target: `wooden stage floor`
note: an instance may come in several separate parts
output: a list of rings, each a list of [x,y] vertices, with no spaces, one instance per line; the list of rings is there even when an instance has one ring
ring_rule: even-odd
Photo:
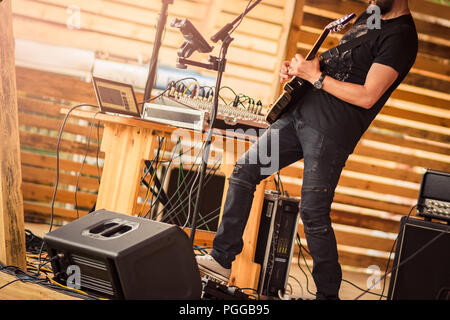
[[[72,300],[76,298],[42,287],[36,284],[24,283],[19,280],[0,290],[0,300]],[[297,257],[294,257],[292,265],[291,264],[289,283],[292,288],[294,297],[300,297],[306,299],[313,299],[312,295],[308,293],[307,286],[310,292],[315,292],[315,286],[312,278],[303,262],[301,264],[302,269],[308,274],[308,284],[304,275],[299,268],[297,262]],[[366,289],[370,274],[366,274],[361,272],[356,272],[343,267],[343,279],[351,282],[361,288]],[[341,300],[352,300],[360,295],[361,291],[350,284],[346,282],[342,282],[340,293]],[[48,231],[48,225],[26,223],[25,228],[30,230],[35,234],[41,237]],[[0,271],[0,287],[16,278]],[[370,294],[365,294],[360,300],[378,300],[380,297]],[[386,288],[384,294],[387,295],[389,284],[389,277],[386,282]],[[371,291],[380,295],[381,289],[374,289]],[[309,265],[311,269],[311,262],[308,261]]]

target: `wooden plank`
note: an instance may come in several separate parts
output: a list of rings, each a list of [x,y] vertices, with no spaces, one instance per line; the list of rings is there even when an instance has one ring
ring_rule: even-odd
[[[376,233],[369,234],[369,232],[363,233],[353,232],[340,229],[340,225],[335,225],[334,229],[336,240],[339,245],[343,245],[355,247],[389,252],[392,247],[393,241],[392,239],[379,237],[372,235]],[[302,224],[299,224],[298,232],[301,238],[305,238],[304,228]]]
[[[446,162],[407,155],[400,152],[382,150],[378,148],[374,148],[367,145],[363,141],[355,148],[355,154],[388,160],[400,163],[411,166],[416,166],[424,168],[434,168],[438,170],[446,172],[450,171],[450,164]]]
[[[20,131],[20,138],[21,146],[23,146],[34,149],[46,150],[56,154],[57,148],[57,142],[58,138],[49,136],[42,134],[23,131]],[[61,139],[60,148],[59,147],[60,152],[64,153],[68,153],[72,155],[77,154],[84,156],[86,152],[87,148],[87,144],[81,143],[74,141],[65,139]],[[90,144],[88,152],[88,156],[96,158],[97,153],[97,146]],[[104,154],[100,150],[99,157],[103,158]]]
[[[62,123],[62,119],[53,119],[48,117],[44,117],[30,114],[19,113],[19,125],[41,129],[46,129],[52,131],[55,133],[59,133]],[[64,128],[64,133],[69,133],[80,136],[84,136],[86,139],[90,138],[90,144],[93,146],[97,145],[97,124],[94,124],[91,130],[91,124],[85,125],[74,124],[67,122]],[[99,129],[100,133],[99,136],[101,137],[104,129]]]
[[[23,196],[24,200],[30,200],[51,202],[53,196],[54,188],[49,186],[41,185],[33,183],[23,182],[22,187]],[[93,194],[88,193],[79,191],[77,195],[77,200],[79,208],[91,209],[96,201],[97,196]],[[75,205],[75,192],[66,190],[59,188],[55,200],[56,202],[70,204]]]
[[[16,72],[17,86],[19,90],[28,94],[40,97],[50,97],[61,100],[97,105],[97,101],[93,87],[91,83],[82,81],[74,77],[66,76],[48,72],[44,72],[37,70],[19,67],[16,67]],[[46,82],[46,86],[38,85]],[[76,91],[72,89],[76,87]]]
[[[383,232],[398,233],[399,227],[399,221],[394,220],[365,214],[333,209],[330,214],[333,222],[334,223],[362,228],[369,230],[381,231]]]
[[[239,33],[242,33],[262,38],[277,41],[281,37],[282,33],[282,28],[280,25],[272,24],[262,20],[250,19],[244,19],[239,27]],[[235,15],[222,12],[217,21],[217,26],[223,26],[232,21],[237,17]],[[261,30],[265,30],[262,34]]]
[[[139,25],[134,21],[124,21],[98,15],[89,11],[83,10],[81,17],[81,29],[76,31],[85,31],[97,33],[104,35],[110,35],[119,38],[129,39],[152,44],[155,37],[155,28],[152,26]],[[58,24],[65,26],[67,20],[66,14],[66,8],[28,0],[16,0],[14,12],[20,15]],[[253,53],[249,57],[245,49],[233,48],[229,53],[227,57],[230,63],[241,64],[264,70],[268,69],[273,71],[275,63],[273,56],[260,53]],[[173,28],[167,28],[164,38],[163,45],[168,48],[178,49],[184,40],[180,32]],[[169,17],[169,21],[173,18],[174,17]]]
[[[370,198],[366,198],[362,195],[357,196],[352,194],[337,192],[334,198],[334,202],[358,207],[371,209],[389,213],[407,215],[410,209],[411,205],[402,204],[394,203],[392,199],[381,201],[383,200],[375,200]],[[384,198],[390,198],[389,196]]]
[[[448,28],[435,22],[428,21],[415,18],[413,13],[413,17],[415,21],[416,28],[420,33],[423,39],[426,39],[426,37],[432,37],[429,41],[436,41],[442,43],[446,43],[450,39],[450,35],[448,33]],[[316,8],[311,7],[307,7],[305,11],[304,18],[305,22],[304,25],[321,30],[325,26],[329,23],[335,20],[327,16],[319,15],[324,12],[322,11],[317,12]],[[361,11],[354,10],[359,14]],[[351,22],[349,28],[352,24]]]
[[[51,214],[51,208],[50,203],[43,203],[39,201],[33,201],[25,200],[24,203],[25,218],[33,217],[44,218],[49,218]],[[67,209],[58,207],[54,207],[53,213],[55,219],[71,222],[70,221],[77,219],[77,214],[76,210],[72,209]],[[83,210],[79,210],[80,217],[84,216],[84,215],[88,214],[88,211]]]
[[[19,17],[15,17],[15,24],[16,36],[23,37],[29,39],[39,39],[46,42],[55,43],[54,39],[58,39],[56,44],[60,45],[73,46],[74,42],[80,47],[94,51],[100,48],[108,48],[108,52],[113,56],[133,58],[134,59],[149,59],[148,48],[142,45],[142,43],[132,40],[120,38],[78,30],[75,32],[66,28],[29,20],[24,20]],[[224,75],[224,79],[223,84],[230,86],[238,90],[245,88],[245,94],[253,97],[257,100],[268,101],[273,99],[270,93],[270,89],[272,78],[272,74],[268,72],[258,71],[251,68],[234,65],[230,63],[227,67],[227,71]],[[68,101],[81,101],[88,103],[97,104],[91,84],[88,92],[92,92],[91,97],[85,97],[84,92],[78,96],[73,92],[49,94],[47,88],[41,95],[58,97],[65,96]],[[176,60],[176,49],[161,47],[161,63],[170,65],[174,65]],[[19,85],[24,87],[23,91],[32,92],[34,88],[27,86],[21,84]],[[204,72],[205,75],[212,76],[216,74],[209,72]],[[141,96],[137,94],[138,101],[142,100]],[[51,81],[54,74],[53,75],[46,80]],[[129,49],[124,51],[124,46]],[[261,75],[265,80],[261,81]],[[61,83],[56,85],[61,87]],[[29,33],[31,29],[33,33]]]
[[[45,168],[56,169],[57,161],[55,156],[48,156],[50,155],[31,153],[33,152],[22,151],[21,154],[22,165],[27,165],[37,167]],[[60,170],[63,171],[78,172],[82,163],[65,159],[59,159]],[[83,170],[83,173],[93,176],[97,176],[98,173],[96,165],[92,165],[85,163]],[[103,169],[102,166],[99,166],[100,175]]]
[[[193,19],[201,17],[201,18],[205,17],[207,12],[205,8],[208,4],[209,0],[201,1],[192,1],[179,0],[173,5],[169,6],[169,14],[176,16],[184,16]],[[138,9],[142,9],[149,10],[156,12],[160,12],[161,6],[161,1],[135,0],[131,2],[127,0],[115,0],[113,1],[108,1],[108,3],[112,2],[126,5],[128,7],[134,7]]]
[[[263,1],[251,11],[250,11],[246,17],[246,19],[250,19],[261,20],[275,24],[282,25],[285,21],[285,15],[284,11],[289,2],[288,0],[283,6],[277,6],[269,5],[264,1]],[[231,13],[236,17],[240,15],[245,9],[247,5],[248,1],[242,0],[229,0],[222,10],[227,13]]]
[[[17,281],[0,290],[0,300],[82,300],[82,299],[61,293],[57,291],[46,288],[38,284],[29,282]],[[15,276],[10,275],[0,272],[0,287],[17,279]]]
[[[391,163],[391,166],[387,167],[379,164],[369,162],[371,159],[376,161],[379,159],[367,158],[362,158],[365,160],[360,160],[360,156],[356,155],[351,155],[347,161],[345,168],[347,170],[369,174],[388,178],[395,179],[407,182],[420,183],[422,179],[422,175],[412,170],[408,167],[403,166],[397,163]]]
[[[386,179],[384,183],[375,181],[376,175],[369,174],[375,178],[372,180],[368,180],[367,176],[361,174],[359,179],[358,177],[358,172],[356,172],[344,169],[339,181],[339,185],[351,188],[376,192],[386,194],[398,195],[404,197],[417,198],[418,194],[419,186],[417,188],[413,189],[409,187],[402,186],[398,180]],[[287,167],[281,171],[281,176],[298,177],[303,177],[303,168],[293,167]]]
[[[442,116],[446,113],[443,109],[441,116],[431,115],[427,114],[426,111],[422,113],[423,112],[411,111],[397,108],[394,106],[389,105],[389,101],[383,109],[382,108],[381,114],[385,114],[391,116],[425,123],[437,126],[446,127],[450,127],[450,118]]]
[[[324,11],[329,11],[325,13],[333,12],[340,16],[341,15],[347,14],[350,12],[361,12],[365,11],[367,7],[367,3],[365,0],[351,1],[335,1],[331,2],[327,0],[307,0],[306,5],[313,7],[317,7]],[[445,18],[450,16],[450,9],[446,6],[441,5],[433,3],[429,1],[423,0],[417,0],[413,1],[410,1],[409,4],[412,12],[415,13],[415,12],[436,17],[440,17]]]
[[[391,131],[384,132],[375,127],[372,127],[364,134],[363,139],[376,141],[383,142],[389,141],[390,144],[392,144],[403,147],[407,147],[413,149],[431,152],[439,154],[446,155],[450,154],[450,143],[448,148],[443,143],[442,146],[433,144],[434,140],[422,140],[423,143],[420,143],[412,137],[407,135],[401,134],[397,132]]]
[[[23,269],[26,267],[23,202],[20,190],[20,183],[22,179],[20,168],[20,149],[17,99],[15,75],[15,59],[14,42],[12,26],[11,0],[7,0],[0,4],[0,81],[0,104],[1,108],[0,117],[0,235],[0,260],[3,264],[17,266]]]
[[[83,10],[83,12],[80,16],[80,28],[72,31],[85,30],[127,38],[132,38],[138,40],[152,43],[155,38],[156,30],[155,28],[126,21],[93,14],[87,10]],[[16,14],[48,22],[59,24],[66,27],[68,18],[67,7],[63,7],[27,0],[18,0],[14,2],[13,11]],[[182,42],[182,35],[177,32],[173,29],[168,29],[165,39],[165,45],[173,47]],[[156,21],[157,13],[150,17],[149,21]]]
[[[52,170],[40,168],[36,168],[22,165],[22,169],[23,181],[28,182],[40,184],[53,186],[56,182],[56,170]],[[99,187],[99,180],[96,178],[87,177],[82,175],[79,178],[78,185],[79,189],[89,189],[93,191],[97,191]],[[59,184],[64,185],[77,186],[77,175],[68,174],[61,172],[59,174]]]
[[[449,99],[440,98],[437,94],[432,94],[428,95],[422,94],[418,88],[413,86],[410,87],[405,85],[400,85],[398,89],[392,94],[391,98],[398,99],[402,101],[408,101],[413,102],[420,105],[429,106],[436,108],[441,108],[446,110],[450,110],[450,106]],[[409,90],[405,90],[408,88]]]
[[[344,204],[362,208],[366,208],[380,211],[390,213],[406,215],[409,212],[411,205],[398,203],[396,197],[372,192],[371,197],[365,196],[361,190],[356,189],[350,190],[354,192],[349,193],[349,190],[342,189],[342,186],[338,186],[334,198],[334,203]],[[301,196],[301,184],[297,183],[291,184],[284,181],[283,183],[285,191],[292,196]],[[269,183],[267,187],[271,190],[276,190],[276,187],[274,183]],[[414,199],[408,199],[412,203]],[[372,198],[373,196],[377,196],[377,198]]]
[[[450,85],[448,79],[443,80],[420,75],[419,74],[409,73],[404,80],[403,83],[406,84],[410,85],[424,88],[437,91],[446,92],[444,93],[450,92]],[[450,52],[449,55],[450,57]]]
[[[289,60],[294,56],[296,52],[296,48],[295,44],[299,41],[299,33],[302,23],[304,0],[291,2],[290,7],[285,9],[287,18],[285,24],[283,24],[283,28],[290,31],[284,31],[282,39],[280,41],[279,45],[282,50],[279,50],[277,57],[278,62],[276,71],[274,77],[272,88],[274,96],[274,101],[282,90],[280,81],[279,80],[279,71],[284,60]]]
[[[134,0],[133,3],[122,1],[88,0],[38,0],[34,2],[40,2],[46,4],[51,4],[65,9],[71,6],[77,6],[83,13],[85,12],[103,17],[113,18],[117,20],[123,20],[155,28],[156,22],[162,5],[156,1],[148,1],[139,5]],[[181,16],[189,18],[195,23],[202,19],[206,14],[206,5],[194,3],[188,1],[178,0],[176,4],[169,6],[169,17]],[[168,23],[172,20],[169,18]]]

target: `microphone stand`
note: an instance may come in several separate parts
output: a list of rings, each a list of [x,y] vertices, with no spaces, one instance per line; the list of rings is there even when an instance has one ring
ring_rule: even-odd
[[[168,14],[168,8],[170,4],[173,4],[174,0],[162,0],[162,6],[159,19],[158,18],[157,32],[156,32],[152,55],[149,66],[149,75],[146,84],[144,94],[144,101],[148,101],[151,97],[152,90],[154,86],[157,70],[157,65],[159,53],[162,43],[162,38],[165,26],[167,22]]]
[[[251,5],[238,17],[232,22],[228,24],[216,33],[211,39],[214,42],[222,41],[222,44],[219,57],[210,56],[209,60],[209,64],[201,63],[183,58],[184,57],[180,57],[176,60],[180,66],[187,65],[191,65],[219,72],[216,79],[215,94],[213,102],[213,107],[210,126],[206,140],[202,158],[202,162],[195,204],[192,219],[192,223],[190,237],[191,242],[194,243],[200,204],[200,201],[202,197],[205,177],[210,153],[210,148],[212,143],[213,131],[217,117],[219,102],[219,96],[223,75],[226,65],[226,56],[230,45],[234,39],[231,36],[230,31],[232,31],[236,23],[242,20],[247,14],[250,11],[263,0],[258,0]]]

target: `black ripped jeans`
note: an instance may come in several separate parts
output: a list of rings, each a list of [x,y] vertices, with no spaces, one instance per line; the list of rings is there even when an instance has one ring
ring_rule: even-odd
[[[341,269],[338,259],[336,241],[330,218],[330,210],[337,184],[341,173],[349,154],[342,148],[336,145],[331,139],[305,124],[295,112],[289,112],[270,127],[266,132],[243,156],[236,164],[232,175],[229,180],[229,187],[223,212],[222,220],[213,242],[213,249],[211,254],[224,268],[230,268],[235,256],[241,252],[243,247],[242,235],[248,219],[256,187],[262,180],[283,168],[304,158],[303,184],[301,194],[301,218],[303,222],[307,242],[313,261],[313,276],[317,290],[317,299],[338,299],[338,294],[342,277]],[[266,161],[269,154],[271,162]]]

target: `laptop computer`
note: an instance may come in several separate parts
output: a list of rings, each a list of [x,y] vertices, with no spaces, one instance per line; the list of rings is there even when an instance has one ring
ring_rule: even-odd
[[[103,112],[136,117],[141,118],[141,111],[136,100],[136,98],[133,87],[127,84],[109,80],[96,77],[93,77],[92,79],[96,95],[100,108]]]

